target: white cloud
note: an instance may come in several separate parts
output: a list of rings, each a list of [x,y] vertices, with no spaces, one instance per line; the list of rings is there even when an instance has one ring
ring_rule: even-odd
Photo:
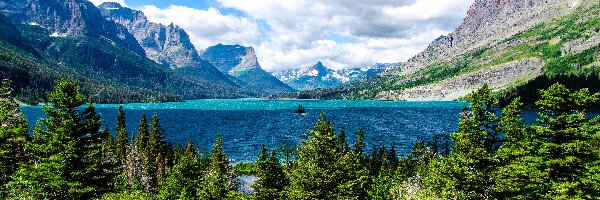
[[[200,50],[219,43],[228,44],[233,44],[254,45],[259,37],[259,26],[254,22],[246,18],[222,14],[219,10],[212,8],[205,10],[196,9],[183,6],[170,6],[164,9],[148,5],[136,8],[143,11],[150,21],[167,25],[172,23],[181,27],[190,35],[190,38],[198,50]]]
[[[338,68],[363,66],[381,62],[394,62],[405,61],[424,49],[433,39],[451,32],[460,24],[473,0],[364,0],[360,1],[336,0],[287,0],[283,1],[265,0],[216,0],[214,6],[205,10],[173,5],[164,9],[149,5],[136,8],[143,11],[151,21],[166,24],[173,23],[185,29],[198,50],[220,43],[225,44],[238,44],[255,47],[262,67],[269,71],[310,66],[321,60],[328,67]],[[105,0],[91,0],[97,4]],[[227,8],[228,14],[221,12]]]
[[[97,6],[98,6],[105,2],[116,2],[125,7],[128,7],[126,3],[125,4],[124,0],[88,0],[92,3]]]
[[[475,0],[366,0],[362,1],[332,0],[325,1],[301,0],[274,1],[270,0],[217,0],[223,7],[239,10],[245,13],[249,18],[266,23],[271,28],[264,39],[257,47],[257,53],[262,66],[268,70],[273,70],[311,66],[320,59],[325,65],[335,68],[362,66],[380,62],[397,62],[406,60],[425,48],[433,39],[450,32],[456,28],[464,17],[469,6]],[[351,42],[338,42],[331,40],[330,35],[343,36]]]

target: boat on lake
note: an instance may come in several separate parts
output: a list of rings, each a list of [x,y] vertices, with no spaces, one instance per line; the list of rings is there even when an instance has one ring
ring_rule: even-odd
[[[306,112],[301,104],[299,104],[297,110],[293,113],[303,114],[301,113],[306,113]]]

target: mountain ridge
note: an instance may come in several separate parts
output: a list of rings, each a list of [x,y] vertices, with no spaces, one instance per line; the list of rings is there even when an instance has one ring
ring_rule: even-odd
[[[402,63],[378,63],[370,66],[359,68],[349,68],[337,70],[328,69],[320,60],[316,64],[310,67],[277,71],[271,73],[280,80],[297,90],[303,91],[321,88],[328,88],[337,87],[358,80],[358,79],[370,77],[398,67]]]
[[[229,45],[217,44],[201,51],[200,56],[213,64],[222,72],[229,75],[238,80],[242,87],[254,92],[261,94],[270,95],[289,92],[295,92],[295,90],[289,86],[262,69],[259,63],[253,47],[246,47],[239,45]]]

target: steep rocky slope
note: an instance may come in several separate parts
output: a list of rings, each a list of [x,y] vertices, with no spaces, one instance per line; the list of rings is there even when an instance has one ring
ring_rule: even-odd
[[[272,72],[273,75],[296,90],[311,90],[319,88],[330,88],[340,86],[362,78],[370,77],[391,69],[399,67],[400,63],[391,63],[387,64],[379,63],[371,66],[360,68],[352,68],[336,70],[333,70],[326,67],[320,62],[310,67],[295,69]]]
[[[36,0],[22,1],[0,0],[2,7],[1,11],[11,16],[12,23],[0,19],[3,32],[0,36],[0,79],[8,78],[12,81],[19,99],[28,103],[44,102],[46,94],[56,80],[63,78],[78,82],[86,94],[94,97],[97,102],[114,103],[152,101],[176,101],[184,99],[215,98],[232,98],[247,97],[255,95],[243,91],[238,87],[201,79],[178,73],[174,70],[159,64],[145,57],[144,49],[141,48],[135,39],[124,27],[106,20],[97,8],[88,2],[72,0],[58,1],[51,0],[45,1]],[[138,48],[126,45],[128,42],[134,43]],[[6,9],[9,4],[14,6]],[[18,1],[22,4],[13,4]],[[114,32],[118,30],[125,32]]]
[[[261,94],[266,94],[268,95],[295,91],[295,90],[270,74],[262,69],[259,63],[254,50],[252,47],[245,47],[238,45],[226,45],[218,44],[218,45],[210,47],[201,52],[201,56],[217,67],[220,71],[238,79],[241,85],[250,91]]]
[[[410,59],[399,68],[374,77],[358,81],[349,86],[305,94],[327,98],[406,100],[453,100],[464,96],[487,82],[495,91],[500,94],[507,93],[537,77],[544,76],[550,77],[563,74],[573,74],[584,77],[599,73],[600,60],[599,53],[600,2],[593,0],[540,0],[520,1],[498,0],[475,0],[462,24],[453,32],[432,42],[425,50]]]
[[[145,55],[144,51],[140,46],[132,35],[123,27],[105,19],[97,8],[93,4],[86,0],[16,0],[12,1],[6,0],[2,0],[2,12],[10,18],[13,23],[18,24],[27,24],[38,25],[50,31],[53,36],[66,36],[73,37],[84,36],[97,38],[118,44],[141,56]]]
[[[172,24],[166,25],[150,22],[143,12],[124,7],[117,3],[111,2],[100,4],[99,8],[105,17],[125,27],[135,38],[145,51],[147,57],[162,65],[167,66],[179,72],[189,76],[235,86],[235,84],[231,81],[211,64],[199,56],[187,33],[183,29],[176,25]]]

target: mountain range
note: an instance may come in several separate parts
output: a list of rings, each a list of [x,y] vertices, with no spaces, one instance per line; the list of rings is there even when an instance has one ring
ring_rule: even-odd
[[[600,4],[594,0],[532,0],[528,1],[486,0],[476,0],[471,6],[461,25],[454,31],[433,41],[426,49],[409,59],[398,68],[387,71],[379,75],[359,80],[345,86],[324,90],[303,92],[299,95],[304,98],[343,99],[370,99],[415,101],[422,100],[452,100],[461,99],[484,84],[489,84],[495,93],[502,98],[509,98],[535,93],[536,89],[546,88],[552,83],[558,81],[575,88],[585,87],[587,82],[599,82],[598,77],[600,71]]]
[[[46,94],[57,80],[63,78],[79,82],[84,93],[94,98],[97,102],[108,103],[178,101],[185,99],[259,97],[294,90],[261,69],[251,47],[247,55],[239,57],[238,53],[222,54],[232,58],[209,57],[214,60],[254,59],[252,67],[243,72],[223,72],[210,62],[200,56],[185,30],[174,24],[165,25],[150,22],[142,12],[123,7],[117,3],[104,3],[97,7],[86,0],[0,0],[0,26],[3,30],[0,37],[0,78],[11,80],[18,100],[31,104],[46,101]]]
[[[327,68],[320,61],[311,67],[309,67],[272,72],[272,74],[280,80],[297,90],[303,91],[321,88],[331,88],[341,86],[352,82],[361,79],[373,76],[394,68],[398,68],[402,63],[379,63],[371,66],[360,68],[353,68],[334,70]]]

